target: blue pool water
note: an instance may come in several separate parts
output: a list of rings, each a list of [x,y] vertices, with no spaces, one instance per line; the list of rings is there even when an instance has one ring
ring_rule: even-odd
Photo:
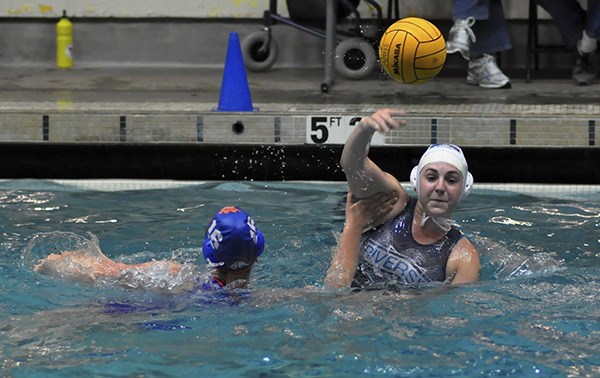
[[[595,193],[558,197],[534,196],[491,190],[477,190],[460,205],[455,218],[480,251],[483,266],[481,283],[457,287],[440,284],[402,290],[328,291],[321,287],[344,216],[344,183],[218,182],[171,189],[104,192],[29,180],[0,182],[1,243],[0,252],[0,375],[17,377],[80,376],[281,376],[408,376],[413,377],[470,376],[600,376],[600,197]],[[202,264],[198,257],[205,223],[221,206],[235,204],[250,212],[267,239],[267,247],[254,272],[251,289],[227,300],[206,294],[177,294],[177,282],[165,282],[164,277],[146,277],[145,285],[164,288],[160,290],[125,289],[111,284],[78,284],[34,273],[30,267],[45,254],[98,240],[100,248],[111,258],[127,262],[140,262],[155,258]],[[136,311],[117,311],[110,303],[136,307]]]

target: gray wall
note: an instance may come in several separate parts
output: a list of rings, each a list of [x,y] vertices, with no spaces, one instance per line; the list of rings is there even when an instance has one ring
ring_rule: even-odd
[[[181,17],[204,18],[235,18],[239,19],[260,18],[264,9],[268,6],[269,0],[171,0],[167,1],[155,0],[143,0],[143,2],[130,0],[48,0],[37,2],[18,0],[1,0],[0,5],[0,17],[32,18],[55,18],[60,16],[63,10],[67,11],[69,15],[81,18],[132,18]],[[452,0],[401,0],[400,4],[402,16],[416,15],[426,18],[441,19],[451,17],[452,5]],[[526,18],[527,0],[503,0],[503,4],[507,18],[511,19]],[[361,14],[368,16],[374,10],[364,1],[359,4]],[[287,1],[279,0],[277,4],[282,15],[287,15]],[[382,0],[377,3],[386,11],[387,1]]]
[[[225,22],[218,20],[173,20],[167,19],[147,21],[106,19],[98,20],[75,19],[74,24],[74,61],[76,67],[107,65],[123,65],[222,66],[224,61],[230,31],[238,32],[241,40],[250,33],[261,30],[262,20],[237,20]],[[54,67],[55,51],[55,19],[13,19],[0,21],[0,65],[30,65]],[[320,67],[323,63],[324,41],[288,26],[276,25],[273,34],[281,53],[274,67]],[[502,54],[502,66],[515,69],[525,67],[526,20],[509,20],[513,49]],[[541,54],[541,67],[547,66],[552,62],[553,67],[570,66],[572,57],[566,54]],[[541,26],[541,35],[544,41],[559,44],[563,42],[551,21],[547,20]],[[436,24],[446,36],[451,25],[451,20],[436,20]],[[465,64],[459,60],[448,59],[448,66]]]

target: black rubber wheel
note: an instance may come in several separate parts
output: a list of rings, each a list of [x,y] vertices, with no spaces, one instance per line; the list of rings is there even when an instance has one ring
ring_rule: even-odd
[[[373,47],[370,43],[363,39],[357,38],[351,38],[343,41],[337,45],[335,53],[335,63],[336,71],[346,78],[358,80],[364,78],[372,72],[377,63],[377,57]]]
[[[245,65],[250,71],[259,72],[268,70],[273,65],[277,58],[278,52],[278,47],[273,37],[268,44],[269,38],[268,31],[259,31],[250,34],[242,41],[241,46],[242,53]]]

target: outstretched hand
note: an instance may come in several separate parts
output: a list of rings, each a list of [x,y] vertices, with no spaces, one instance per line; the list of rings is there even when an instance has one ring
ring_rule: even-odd
[[[104,255],[90,255],[82,251],[66,251],[59,254],[50,254],[39,262],[34,268],[35,271],[42,274],[80,281],[94,281],[96,278],[117,275],[120,271],[119,264],[110,259]]]
[[[393,209],[394,205],[398,200],[398,195],[393,191],[386,193],[377,193],[369,197],[361,199],[356,202],[352,202],[353,195],[349,191],[346,206],[346,221],[351,222],[362,229],[370,227],[374,225],[378,225],[385,216]]]
[[[391,130],[396,129],[402,126],[406,125],[406,121],[396,118],[405,114],[403,110],[397,109],[384,108],[378,110],[370,116],[362,118],[359,124],[366,128],[370,128],[378,132],[384,133]]]

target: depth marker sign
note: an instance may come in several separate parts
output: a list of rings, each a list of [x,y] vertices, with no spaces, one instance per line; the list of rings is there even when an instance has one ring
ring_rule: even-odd
[[[354,128],[361,120],[361,116],[307,116],[306,143],[311,144],[345,144],[348,137]],[[379,133],[375,133],[372,139],[371,145],[385,145],[385,135]]]

